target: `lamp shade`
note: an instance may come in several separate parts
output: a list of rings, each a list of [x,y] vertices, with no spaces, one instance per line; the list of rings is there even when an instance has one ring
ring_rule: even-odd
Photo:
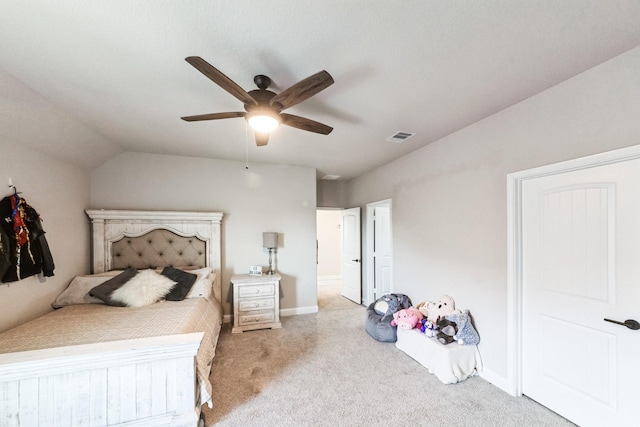
[[[263,247],[273,249],[277,248],[278,242],[278,233],[274,232],[263,232]]]

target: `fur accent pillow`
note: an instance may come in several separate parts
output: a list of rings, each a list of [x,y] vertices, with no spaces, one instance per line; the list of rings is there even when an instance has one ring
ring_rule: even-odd
[[[112,292],[110,296],[112,300],[120,302],[129,307],[139,307],[152,304],[157,302],[168,294],[176,284],[176,282],[158,273],[151,269],[147,269],[140,272],[131,279],[117,289]]]
[[[139,273],[136,268],[127,268],[126,270],[97,286],[96,286],[89,291],[89,295],[100,299],[108,305],[117,306],[126,306],[121,302],[112,300],[111,297],[112,292],[122,286]]]

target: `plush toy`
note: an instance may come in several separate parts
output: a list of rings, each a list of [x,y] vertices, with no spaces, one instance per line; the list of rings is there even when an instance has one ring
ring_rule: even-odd
[[[437,332],[437,325],[427,319],[423,319],[422,321],[421,319],[421,325],[420,329],[422,333],[431,338],[436,336]]]
[[[432,309],[436,306],[433,302],[429,301],[425,301],[420,303],[415,307],[423,314],[424,318],[428,318],[428,314],[430,309]]]
[[[439,319],[443,318],[448,315],[456,313],[460,313],[460,311],[455,309],[455,303],[452,297],[448,295],[442,295],[439,300],[440,301],[428,307],[428,314],[427,319],[436,324],[438,323]]]
[[[461,345],[475,345],[479,343],[479,336],[472,323],[468,310],[463,311],[465,312],[451,314],[446,316],[446,319],[455,323],[457,327],[457,331],[453,338]]]
[[[439,320],[437,324],[438,330],[436,337],[439,342],[445,345],[449,344],[455,341],[454,337],[458,330],[456,323],[453,322],[445,317],[444,317]]]
[[[377,314],[382,315],[392,314],[402,309],[410,308],[411,304],[411,301],[407,295],[401,294],[386,294],[377,299],[374,305],[374,310]]]
[[[391,325],[403,329],[412,329],[416,327],[420,322],[422,318],[422,314],[417,309],[413,307],[408,307],[410,308],[400,310],[393,314],[393,320],[391,321]]]

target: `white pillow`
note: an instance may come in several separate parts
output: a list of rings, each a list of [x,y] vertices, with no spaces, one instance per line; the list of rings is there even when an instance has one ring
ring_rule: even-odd
[[[98,298],[90,296],[89,292],[92,288],[101,284],[110,278],[102,275],[86,275],[84,276],[76,276],[69,284],[67,288],[58,295],[52,305],[53,308],[61,308],[69,305],[80,304],[90,304],[90,303],[105,304],[102,300]]]
[[[202,297],[209,300],[212,290],[212,286],[215,276],[211,271],[210,267],[206,267],[200,269],[188,270],[189,273],[196,274],[197,278],[192,287],[186,296],[186,298],[191,298]]]
[[[110,299],[121,302],[130,307],[140,307],[155,303],[165,296],[177,284],[174,281],[150,269],[139,272],[132,278],[123,285],[111,293]]]

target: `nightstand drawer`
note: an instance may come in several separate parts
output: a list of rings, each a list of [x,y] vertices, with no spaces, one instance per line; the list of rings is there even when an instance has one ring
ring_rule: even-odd
[[[266,309],[273,309],[275,306],[275,302],[273,298],[267,298],[263,299],[259,299],[243,300],[239,301],[239,311],[246,311]]]
[[[257,285],[252,285],[244,286],[240,285],[238,290],[238,294],[240,298],[246,298],[262,296],[271,296],[275,295],[275,286],[272,282],[271,284]]]
[[[275,315],[273,311],[269,312],[255,314],[241,315],[239,317],[239,324],[240,326],[256,324],[265,323],[270,323],[274,321]]]

